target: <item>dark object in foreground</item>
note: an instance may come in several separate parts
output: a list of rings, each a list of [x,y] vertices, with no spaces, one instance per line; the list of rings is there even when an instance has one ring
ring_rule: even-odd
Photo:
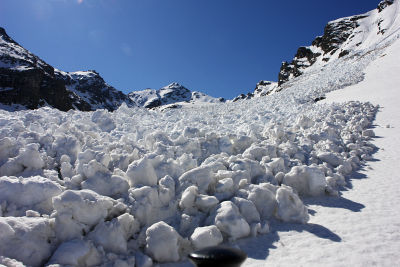
[[[238,267],[246,260],[247,256],[244,252],[238,249],[224,246],[213,246],[215,247],[210,247],[199,250],[190,254],[189,255],[189,259],[198,267],[212,266],[227,267]]]
[[[326,97],[324,96],[320,96],[322,97],[318,97],[314,99],[314,101],[315,103],[322,100],[326,99]]]

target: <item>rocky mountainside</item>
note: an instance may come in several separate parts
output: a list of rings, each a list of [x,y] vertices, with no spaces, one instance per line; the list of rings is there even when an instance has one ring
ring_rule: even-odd
[[[373,45],[385,40],[386,37],[391,34],[386,31],[393,22],[394,14],[385,14],[392,12],[398,12],[400,11],[385,9],[389,6],[393,4],[394,0],[385,0],[379,3],[376,9],[365,14],[342,18],[329,22],[325,27],[323,35],[316,37],[310,46],[300,46],[291,62],[286,61],[282,63],[278,76],[278,83],[263,81],[258,83],[253,93],[243,94],[235,98],[233,101],[252,98],[252,97],[263,96],[280,91],[286,87],[285,83],[289,82],[306,72],[322,68],[326,65],[330,64],[339,58],[345,57],[360,56],[358,52],[367,49],[374,49]]]
[[[147,108],[154,108],[162,106],[177,107],[180,105],[187,103],[217,103],[226,101],[222,98],[216,98],[212,97],[200,92],[196,91],[191,91],[178,83],[174,82],[158,90],[154,89],[147,89],[140,91],[135,91],[128,94],[130,98],[136,105]]]
[[[43,106],[50,106],[65,111],[72,109],[76,109],[84,111],[95,110],[101,108],[110,110],[114,110],[124,103],[130,106],[135,105],[127,96],[106,83],[98,73],[94,71],[74,72],[67,72],[59,71],[36,56],[21,46],[10,37],[7,34],[3,28],[0,28],[0,103],[10,109],[34,109]]]

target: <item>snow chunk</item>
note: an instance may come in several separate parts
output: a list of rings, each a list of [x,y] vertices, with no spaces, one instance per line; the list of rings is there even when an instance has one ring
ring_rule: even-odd
[[[26,178],[8,177],[0,177],[0,204],[4,201],[11,204],[16,205],[16,212],[13,216],[22,216],[25,212],[27,210],[31,209],[43,213],[50,214],[53,209],[53,206],[51,201],[54,196],[61,194],[62,190],[61,186],[46,178],[39,176],[34,176]]]
[[[363,131],[362,132],[362,136],[371,137],[375,137],[375,133],[372,129],[368,129]]]
[[[21,262],[14,259],[12,259],[2,256],[0,256],[0,266],[18,267],[23,267],[27,266],[25,265]]]
[[[210,166],[205,165],[207,166],[200,166],[190,170],[186,172],[179,177],[179,180],[181,184],[193,184],[197,186],[200,191],[200,192],[204,192],[208,191],[209,187],[215,183],[215,179],[212,174],[213,168]]]
[[[250,190],[250,192],[248,196],[248,199],[253,202],[259,213],[261,219],[263,220],[268,219],[272,216],[273,216],[277,203],[275,197],[275,191],[274,193],[275,188],[272,184],[268,184],[264,183],[263,184],[255,185],[251,185]]]
[[[298,195],[293,192],[292,188],[287,186],[283,185],[277,190],[276,197],[278,205],[277,217],[282,220],[286,222],[291,222],[306,223],[309,219],[308,211],[298,196]]]
[[[322,152],[318,154],[317,157],[321,160],[328,163],[329,164],[334,167],[336,167],[343,163],[343,161],[339,156],[334,153],[328,152]]]
[[[93,266],[101,264],[101,255],[90,241],[86,241],[79,239],[74,239],[67,242],[62,243],[57,249],[52,256],[48,264],[72,265],[73,266]]]
[[[215,246],[223,242],[223,237],[221,233],[218,228],[214,225],[211,226],[199,227],[195,229],[194,233],[191,235],[190,239],[195,249],[198,250],[207,247],[211,246]]]
[[[232,197],[232,202],[239,208],[240,212],[249,224],[256,222],[260,222],[260,215],[256,207],[252,201],[243,198],[235,197],[233,199]]]
[[[53,203],[56,213],[52,215],[56,218],[56,223],[55,227],[57,235],[60,240],[66,240],[76,238],[81,236],[82,232],[88,232],[90,228],[105,219],[110,213],[115,202],[110,198],[100,195],[90,190],[85,189],[79,191],[71,190],[67,190],[60,195],[53,198]]]
[[[219,202],[219,200],[214,196],[202,195],[198,195],[195,201],[195,204],[196,206],[200,211],[207,212],[217,205]]]
[[[92,121],[98,125],[98,126],[102,131],[109,132],[116,128],[116,126],[113,120],[110,116],[110,114],[108,111],[104,110],[98,110],[94,112],[93,111],[92,120]]]
[[[111,221],[107,222],[100,222],[96,227],[89,235],[89,239],[93,240],[95,244],[100,245],[108,251],[119,254],[127,252],[127,241],[131,236],[139,231],[140,227],[139,222],[132,216],[126,213],[115,218]]]
[[[139,160],[138,160],[131,163],[128,167],[128,169],[126,173],[127,177],[128,177],[130,186],[142,185],[146,185],[150,186],[158,184],[157,183],[157,176],[154,168],[152,164],[152,160],[148,158],[144,158]]]
[[[316,167],[308,166],[302,165],[304,166],[296,166],[292,168],[290,172],[285,175],[283,179],[283,184],[290,186],[296,190],[300,195],[309,196],[316,196],[324,194],[327,185],[324,173],[320,169]]]
[[[128,182],[122,177],[118,175],[111,175],[111,172],[102,164],[93,159],[88,164],[84,164],[82,168],[83,169],[83,173],[87,179],[81,183],[82,189],[89,189],[94,191],[102,195],[109,196],[113,196],[121,194],[127,192],[129,188]]]
[[[199,194],[198,192],[198,188],[195,186],[191,186],[187,188],[186,188],[181,197],[181,199],[179,203],[179,206],[186,212],[190,214],[191,213],[196,212],[195,207],[195,202],[196,198]]]
[[[51,255],[52,249],[52,242],[55,235],[49,219],[42,218],[14,217],[0,217],[0,251],[2,255],[22,262],[25,264],[33,266],[42,266]]]
[[[175,230],[175,229],[164,222],[160,221],[161,222],[156,223],[149,227],[146,231],[146,251],[156,260],[160,262],[177,262],[180,258],[179,252],[180,248],[180,241],[181,237]]]
[[[45,165],[45,164],[39,152],[39,144],[31,143],[20,149],[19,153],[17,157],[8,159],[8,161],[0,167],[0,176],[10,176],[15,175],[25,170],[27,171],[36,170],[42,169]]]
[[[229,237],[229,239],[233,240],[247,236],[250,234],[250,227],[249,225],[240,213],[238,208],[235,204],[230,201],[224,201],[218,205],[208,219],[208,221],[217,226],[220,231],[224,234]]]

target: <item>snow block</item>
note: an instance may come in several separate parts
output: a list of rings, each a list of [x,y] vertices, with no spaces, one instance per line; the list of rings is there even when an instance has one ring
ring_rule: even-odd
[[[278,207],[277,211],[276,216],[283,221],[287,222],[306,223],[309,219],[308,211],[298,196],[298,195],[293,192],[292,188],[284,185],[282,185],[277,191],[276,196]]]
[[[146,231],[146,252],[159,262],[177,262],[180,258],[179,252],[180,246],[180,235],[176,232],[174,228],[165,223],[166,222],[161,221],[150,226]]]
[[[298,195],[309,196],[315,196],[324,195],[325,191],[327,185],[324,173],[320,169],[316,167],[311,167],[303,165],[304,166],[296,166],[292,168],[290,172],[285,175],[283,179],[283,184],[290,186],[297,191]]]
[[[240,213],[238,207],[230,201],[224,201],[218,205],[208,219],[210,221],[217,226],[219,230],[231,240],[235,240],[249,235],[250,233],[250,227],[249,225]]]
[[[194,233],[190,236],[190,240],[195,249],[198,250],[206,247],[219,245],[219,244],[223,242],[223,237],[221,233],[218,228],[214,225],[211,226],[199,227],[195,229]]]

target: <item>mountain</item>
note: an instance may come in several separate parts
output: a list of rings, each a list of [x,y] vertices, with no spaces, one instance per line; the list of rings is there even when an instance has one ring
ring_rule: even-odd
[[[94,71],[64,72],[56,69],[39,58],[21,46],[10,37],[9,37],[4,29],[0,27],[0,103],[11,109],[34,109],[43,106],[50,106],[65,111],[72,109],[87,111],[99,109],[116,110],[123,102],[132,107],[133,102],[124,94],[106,83],[100,75]]]
[[[138,106],[149,108],[154,108],[162,106],[175,107],[189,103],[214,103],[225,102],[225,99],[221,98],[216,98],[212,97],[200,92],[196,91],[191,91],[178,83],[174,82],[158,90],[154,89],[147,89],[140,91],[134,91],[128,94],[131,100]]]
[[[338,59],[344,57],[349,57],[360,56],[361,51],[372,49],[379,43],[384,40],[393,33],[387,31],[393,23],[394,14],[385,14],[398,11],[385,9],[395,2],[392,0],[385,0],[379,3],[376,9],[367,13],[338,19],[330,22],[325,26],[323,35],[315,38],[310,46],[300,46],[291,62],[285,61],[281,64],[277,83],[264,81],[258,83],[254,92],[246,95],[243,94],[235,98],[233,101],[255,97],[268,95],[272,93],[281,91],[291,85],[284,85],[307,72],[323,68],[327,65],[333,63]]]

